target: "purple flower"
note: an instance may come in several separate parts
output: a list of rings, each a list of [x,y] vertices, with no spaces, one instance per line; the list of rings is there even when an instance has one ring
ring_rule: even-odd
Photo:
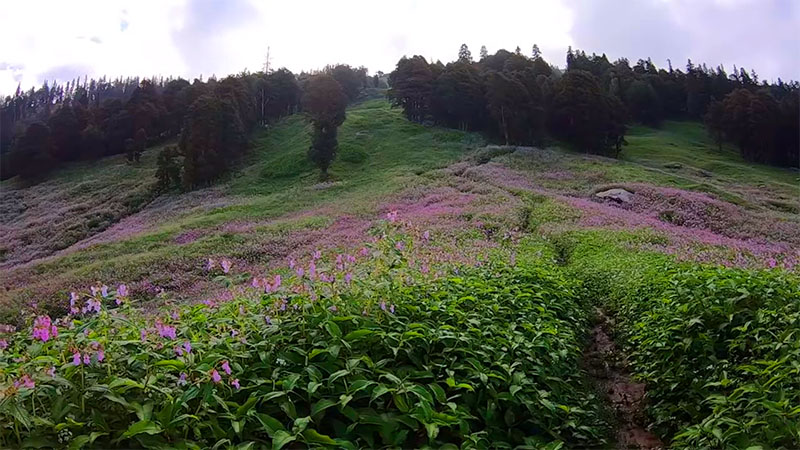
[[[35,386],[35,382],[31,379],[29,375],[25,374],[23,376],[14,382],[14,387],[17,388],[22,388],[33,389]]]
[[[272,325],[271,317],[268,315],[265,316],[265,321],[267,325]]]
[[[158,333],[163,338],[176,339],[176,328],[172,326],[165,325],[159,321],[157,321],[155,326]]]
[[[382,300],[380,303],[380,308],[382,311],[386,311],[386,302]]]
[[[210,373],[212,381],[215,383],[220,383],[221,381],[221,377],[217,370],[216,369],[212,369]]]
[[[296,273],[298,278],[302,278],[304,275],[304,270],[302,267],[298,267],[296,270]]]
[[[293,258],[289,258],[288,262],[288,266],[290,270],[293,270],[295,267],[296,263],[294,259]]]
[[[99,292],[99,288],[98,288],[95,286],[91,286],[90,289],[92,296],[97,296]]]
[[[261,287],[261,284],[258,278],[256,277],[254,277],[251,282],[251,286],[254,288],[258,288]]]
[[[76,307],[76,303],[79,298],[75,292],[71,292],[70,295],[70,314],[77,314],[81,311]]]
[[[108,286],[104,285],[101,288],[101,296],[104,297],[108,297]]]
[[[333,305],[328,308],[331,312],[337,312],[338,310],[338,308],[334,305]]]
[[[228,375],[232,374],[231,373],[231,369],[227,360],[226,360],[222,362],[221,367],[224,372]]]
[[[83,358],[83,362],[85,365],[89,365],[91,361],[90,356],[88,353],[84,353]]]
[[[308,269],[309,277],[313,279],[316,275],[316,265],[314,261],[312,261],[309,265],[309,271]]]
[[[237,330],[233,329],[232,331],[231,329],[230,335],[231,333],[231,337],[235,337],[239,334]]]
[[[183,372],[181,372],[179,379],[177,383],[178,385],[183,386],[183,385],[187,384],[187,374]]]
[[[426,230],[423,234],[423,240],[428,241],[430,238],[430,232]]]
[[[37,339],[46,342],[51,338],[56,338],[58,335],[58,330],[56,325],[52,324],[51,320],[49,316],[40,316],[35,319],[32,333],[33,339]]]
[[[82,363],[81,354],[77,351],[76,350],[73,354],[73,359],[72,364],[76,366],[80,366]]]
[[[428,265],[424,264],[423,263],[421,267],[421,271],[423,274],[427,274],[429,272],[429,268]]]
[[[124,298],[128,296],[128,289],[126,285],[124,284],[120,284],[117,289],[117,296],[120,297]]]
[[[365,247],[362,247],[360,251],[360,254],[365,257],[369,255],[369,249]]]
[[[95,311],[93,312],[99,313],[101,308],[101,303],[97,300],[93,298],[91,298],[87,300],[86,305],[82,308],[82,312],[85,313]]]
[[[140,332],[140,338],[142,342],[146,341],[147,336],[148,332],[147,329],[141,329]]]
[[[220,265],[224,273],[226,274],[230,271],[232,264],[229,260],[225,259],[221,259]]]
[[[174,349],[174,353],[175,352],[177,356],[183,356],[183,352],[184,354],[182,347],[178,346],[177,345]]]
[[[56,373],[56,368],[53,366],[51,366],[46,372],[49,376],[54,377],[55,377]]]
[[[352,279],[352,273],[349,272],[345,274],[344,279],[347,284],[350,284]]]
[[[276,290],[281,287],[282,280],[281,276],[282,275],[278,274],[276,275],[275,276],[273,285],[273,289]]]
[[[321,251],[319,250],[315,250],[312,255],[312,259],[315,260],[320,259],[321,257]]]
[[[102,362],[105,358],[104,350],[101,347],[97,352],[97,360],[98,362]]]
[[[397,243],[396,241],[395,248],[398,250],[402,251],[405,247],[405,243],[402,241],[398,241]]]
[[[9,345],[6,339],[0,339],[0,350],[5,350]]]
[[[393,210],[386,214],[386,218],[391,222],[393,223],[394,222],[397,220],[398,212],[397,210]]]
[[[240,389],[240,384],[238,379],[234,379],[231,381],[231,385],[234,386],[235,389],[238,390]]]
[[[394,314],[395,310],[395,305],[393,304],[392,303],[390,307],[389,310],[390,308],[390,313],[393,314]]]

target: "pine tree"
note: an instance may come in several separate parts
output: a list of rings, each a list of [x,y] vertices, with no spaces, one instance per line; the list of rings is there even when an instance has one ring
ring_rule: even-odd
[[[338,128],[345,120],[345,112],[348,99],[340,84],[331,76],[323,73],[311,77],[307,82],[302,101],[303,109],[313,124],[314,130],[312,137],[312,144],[308,151],[308,158],[321,169],[321,178],[324,180],[328,178],[328,170],[335,157],[338,148],[337,133]]]
[[[532,59],[537,60],[541,58],[541,52],[537,44],[533,44],[532,51]]]
[[[480,59],[482,60],[488,57],[489,56],[488,51],[485,45],[482,45],[480,49]]]
[[[472,62],[472,57],[471,53],[466,44],[462,44],[459,50],[458,57],[458,61],[470,63]]]

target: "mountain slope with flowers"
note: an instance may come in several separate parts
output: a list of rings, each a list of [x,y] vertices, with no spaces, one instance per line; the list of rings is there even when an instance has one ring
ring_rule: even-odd
[[[380,99],[351,107],[340,135],[340,152],[329,183],[319,184],[305,157],[309,129],[301,117],[291,117],[258,135],[249,161],[232,178],[205,190],[162,196],[103,231],[51,256],[4,268],[0,340],[0,446],[143,447],[200,448],[218,446],[261,448],[324,446],[351,448],[522,445],[538,448],[606,446],[625,441],[616,431],[614,401],[600,390],[581,362],[597,307],[615,320],[614,333],[632,376],[647,388],[638,426],[675,447],[790,448],[800,444],[797,416],[800,412],[800,345],[795,337],[800,317],[800,219],[796,208],[797,172],[744,164],[725,151],[720,153],[698,125],[671,121],[661,129],[634,128],[622,161],[549,148],[486,146],[479,135],[409,123]],[[629,202],[598,198],[594,193],[625,188]]]

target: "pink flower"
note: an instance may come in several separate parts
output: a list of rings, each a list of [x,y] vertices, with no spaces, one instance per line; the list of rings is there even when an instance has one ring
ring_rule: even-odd
[[[97,352],[97,360],[98,362],[102,362],[105,358],[104,350],[101,347]]]
[[[51,366],[46,372],[49,376],[54,377],[55,377],[56,369],[54,366]]]
[[[771,268],[775,268],[777,264],[777,261],[773,258],[769,258],[768,263],[768,267]]]
[[[428,241],[430,238],[430,232],[426,230],[423,234],[423,240]]]
[[[352,279],[352,273],[349,272],[345,274],[344,279],[347,284],[350,284]]]
[[[52,323],[49,316],[38,316],[35,320],[32,334],[33,338],[46,342],[51,338],[56,338],[58,335],[58,331],[56,325]]]
[[[146,341],[147,336],[148,332],[147,329],[141,329],[140,332],[140,337],[141,341]]]
[[[206,265],[206,271],[210,271],[209,272],[215,267],[215,260],[211,258],[208,258]]]
[[[296,270],[296,273],[298,278],[302,278],[304,275],[304,270],[302,267],[298,267]]]
[[[257,288],[261,287],[261,284],[258,278],[256,277],[255,276],[251,282],[251,285],[253,288]]]
[[[9,346],[7,340],[3,339],[0,339],[0,350],[4,350]]]
[[[214,308],[218,305],[217,304],[213,299],[207,299],[202,302],[205,305],[210,308]]]
[[[98,288],[95,286],[91,286],[90,289],[92,296],[97,296],[99,292],[99,288]]]
[[[369,249],[365,247],[362,247],[360,251],[360,254],[365,257],[369,255]]]
[[[405,243],[402,241],[398,241],[397,243],[396,241],[395,248],[398,250],[402,251],[405,247]]]
[[[174,349],[175,354],[178,356],[182,356],[184,352],[183,351],[182,347],[178,346],[177,345]]]
[[[216,369],[212,369],[210,373],[211,374],[211,378],[214,383],[220,383],[221,381],[221,377],[217,370]]]
[[[225,259],[221,260],[220,265],[224,273],[226,274],[230,271],[232,264],[229,260]]]
[[[90,356],[88,353],[84,353],[83,358],[83,362],[85,365],[89,365],[91,361]]]
[[[232,374],[231,373],[231,369],[227,360],[226,360],[222,362],[221,367],[224,372],[228,375]]]
[[[328,308],[331,312],[337,312],[338,310],[338,308],[334,305],[333,305]]]
[[[183,372],[181,372],[179,379],[177,383],[178,385],[183,386],[183,385],[187,384],[187,374]]]
[[[73,359],[72,364],[76,366],[80,366],[82,363],[81,354],[77,351],[76,350],[73,354]]]
[[[288,262],[288,266],[290,270],[293,270],[295,267],[296,263],[294,259],[290,258],[289,258]]]
[[[315,250],[312,255],[312,259],[315,260],[320,259],[321,257],[321,251],[319,250]]]
[[[275,276],[273,285],[273,289],[276,290],[281,287],[282,280],[281,276],[282,275],[278,274],[276,275]]]
[[[421,269],[420,269],[423,274],[427,274],[429,272],[429,268],[428,265],[424,264],[422,264]]]
[[[22,388],[33,389],[35,386],[35,382],[31,379],[29,375],[25,374],[23,376],[14,382],[14,387],[17,388]]]
[[[398,212],[397,210],[393,210],[386,214],[386,218],[391,222],[393,223],[394,222],[397,220]]]
[[[238,379],[234,379],[231,381],[231,385],[234,386],[235,389],[238,390],[240,389],[240,384]]]
[[[179,313],[177,311],[173,311],[170,313],[170,317],[174,320],[176,320],[176,321],[180,319]]]

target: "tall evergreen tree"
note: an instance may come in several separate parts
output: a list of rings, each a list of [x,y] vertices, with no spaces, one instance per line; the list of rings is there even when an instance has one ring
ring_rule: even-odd
[[[487,57],[489,56],[488,50],[487,49],[485,45],[482,45],[480,49],[480,51],[479,55],[481,60],[483,60]]]
[[[321,74],[310,77],[306,85],[302,100],[303,110],[308,116],[314,127],[312,138],[312,144],[309,149],[308,156],[320,169],[322,179],[328,179],[328,170],[335,157],[338,148],[337,133],[338,127],[344,122],[347,103],[347,96],[339,83],[332,76],[325,74]]]
[[[471,63],[472,61],[472,57],[471,53],[466,44],[462,44],[460,47],[458,55],[458,61],[462,62]]]

